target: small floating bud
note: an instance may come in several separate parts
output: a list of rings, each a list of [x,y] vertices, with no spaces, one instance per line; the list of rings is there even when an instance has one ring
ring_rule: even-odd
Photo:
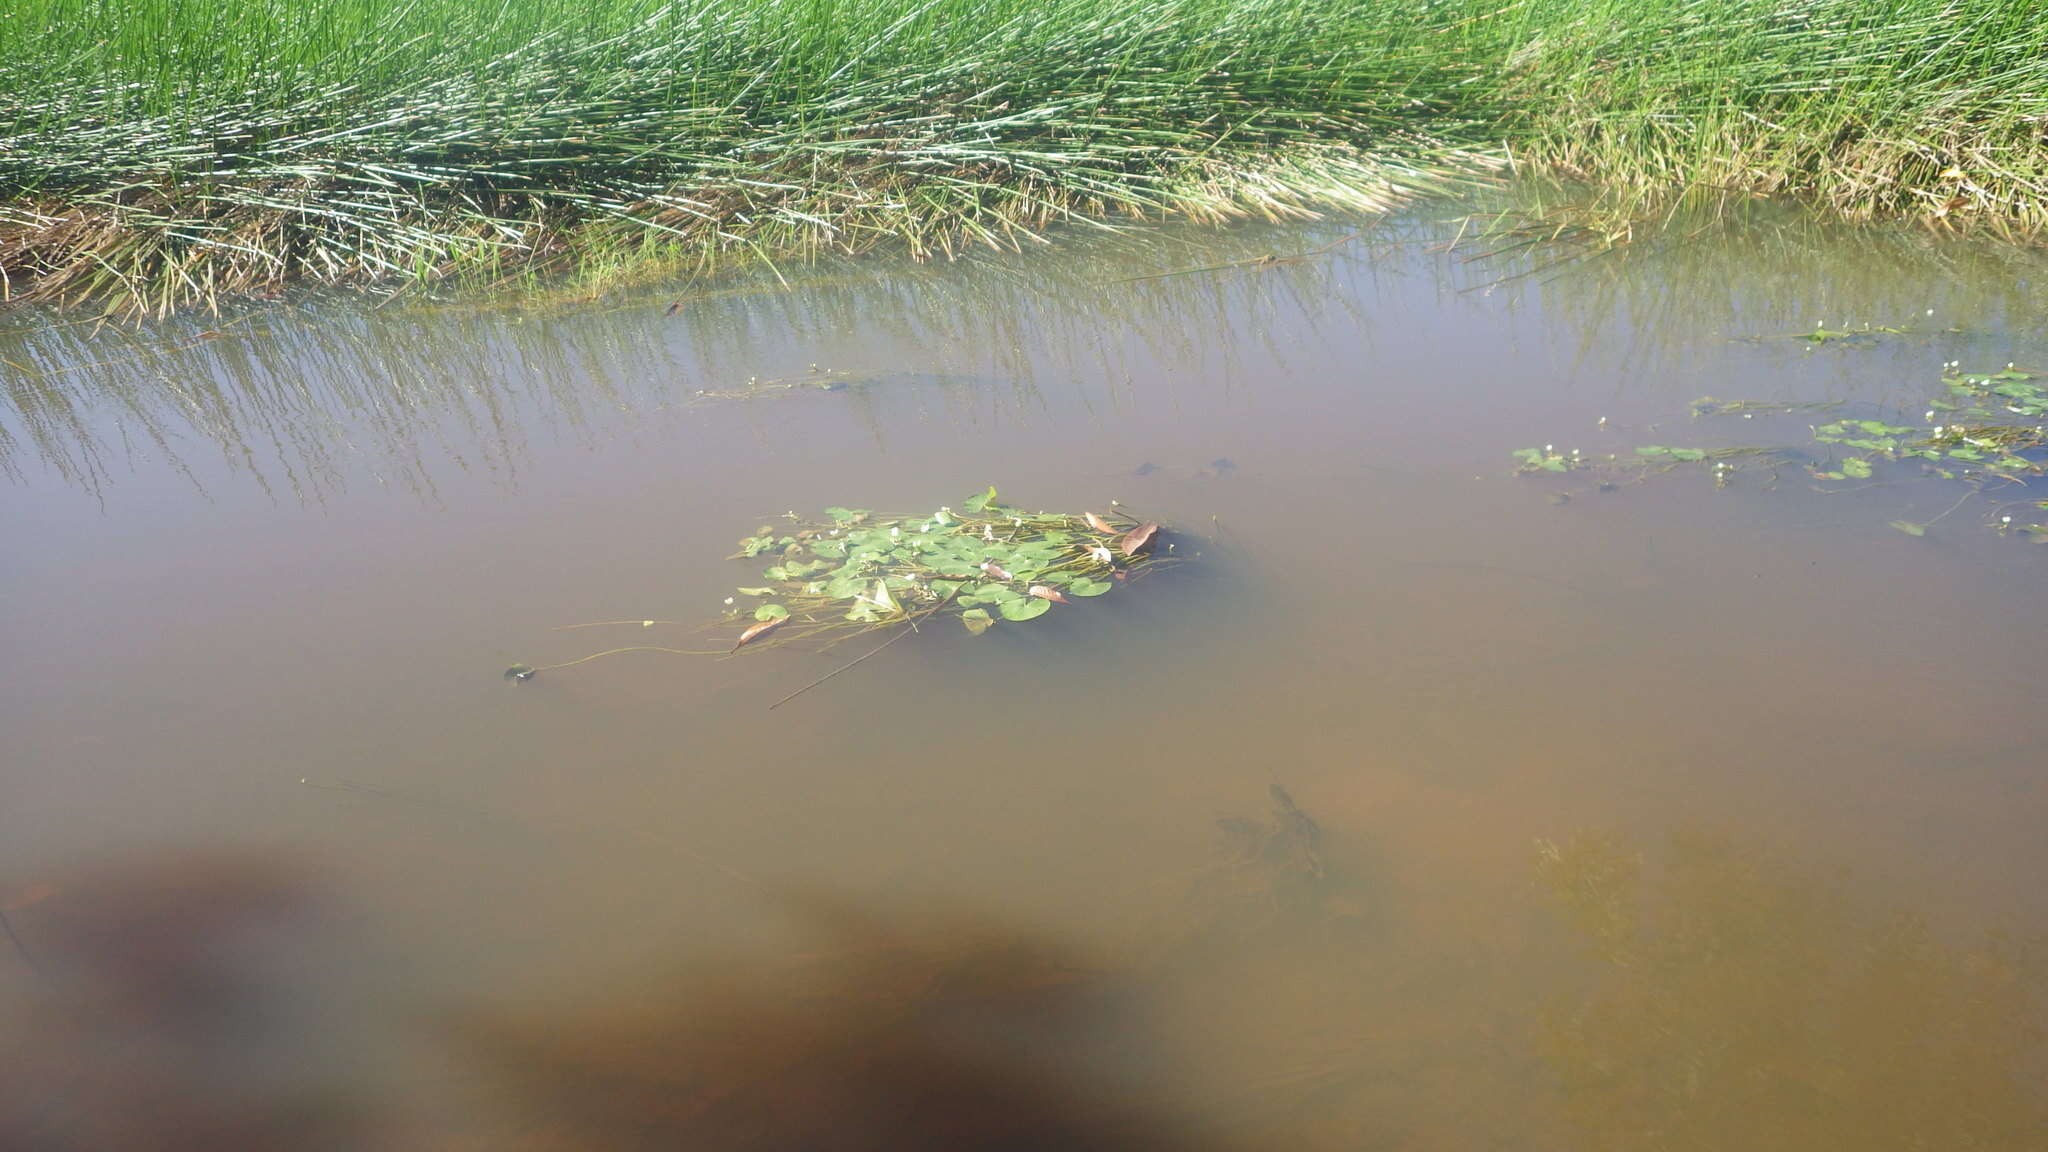
[[[735,602],[734,597],[725,597],[724,604],[731,607]]]
[[[2002,523],[2009,525],[2012,521],[2012,516],[2008,514],[2002,517]]]
[[[899,527],[892,526],[890,533],[891,538],[894,539],[900,538],[901,533]]]
[[[1544,450],[1546,454],[1551,454],[1555,452],[1554,444],[1546,444]]]
[[[1925,313],[1928,316],[1933,316],[1935,311],[1933,308],[1928,308]]]
[[[1930,409],[1923,414],[1923,419],[1931,423],[1934,418],[1935,414],[1934,410]]]
[[[1608,418],[1604,416],[1600,416],[1597,421],[1596,426],[1603,427],[1608,423]]]

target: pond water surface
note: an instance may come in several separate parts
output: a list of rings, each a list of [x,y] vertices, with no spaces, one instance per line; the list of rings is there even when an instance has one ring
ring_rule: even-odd
[[[0,954],[1,1145],[191,1147],[962,1146],[994,1126],[1019,1145],[1394,1149],[2046,1147],[2038,1047],[2048,808],[2042,550],[1986,527],[1995,496],[1942,516],[1964,490],[1935,480],[1821,485],[1799,468],[1681,471],[1618,487],[1513,475],[1512,449],[1721,443],[1752,429],[1804,442],[1806,415],[1691,422],[1695,397],[1834,403],[1916,417],[1946,364],[2048,366],[2048,263],[2010,248],[1774,222],[1564,266],[1445,250],[1457,224],[1418,217],[1297,262],[1157,274],[1328,245],[1343,228],[1165,230],[938,268],[871,261],[695,288],[539,308],[337,301],[135,330],[10,315],[0,425],[0,905],[18,942]],[[1133,508],[1199,562],[980,638],[934,626],[772,712],[768,706],[862,651],[769,647],[730,659],[627,653],[509,684],[499,673],[637,643],[695,647],[755,566],[721,559],[761,523],[834,505],[925,512],[991,485],[1030,509]],[[1320,827],[1313,863],[1242,842],[1281,832],[1275,783]],[[1816,346],[1792,337],[1821,323],[1911,330]],[[762,388],[817,371],[846,387]]]

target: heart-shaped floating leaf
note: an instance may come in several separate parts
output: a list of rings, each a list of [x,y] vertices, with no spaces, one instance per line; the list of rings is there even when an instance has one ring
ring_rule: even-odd
[[[1026,621],[1038,617],[1051,609],[1051,603],[1045,599],[1020,598],[999,604],[999,612],[1004,619],[1014,621]]]
[[[1889,526],[1905,534],[1918,537],[1925,536],[1927,529],[1924,524],[1900,520],[1890,521]]]
[[[972,512],[980,512],[996,502],[998,494],[996,487],[992,485],[983,493],[963,500],[963,506]]]
[[[1121,548],[1126,556],[1133,556],[1150,542],[1159,529],[1159,525],[1154,522],[1147,522],[1130,531],[1123,539]]]
[[[788,617],[786,615],[762,621],[751,626],[742,633],[731,650],[735,652],[740,648],[766,634],[778,626]]]
[[[1092,512],[1084,512],[1084,520],[1091,529],[1104,534],[1114,534],[1117,530],[1103,519]]]
[[[1082,577],[1072,580],[1067,586],[1066,591],[1072,595],[1086,597],[1098,596],[1108,591],[1113,585],[1108,581]]]
[[[767,622],[778,621],[785,618],[789,615],[788,609],[782,605],[775,603],[764,603],[757,607],[754,614],[756,620]]]
[[[736,589],[737,594],[755,597],[773,595],[776,589],[768,587],[742,587]]]
[[[1049,586],[1040,584],[1032,584],[1027,590],[1029,595],[1043,600],[1060,603],[1070,603],[1066,597],[1058,590]]]
[[[994,620],[985,609],[973,608],[962,613],[961,618],[963,624],[972,635],[980,635],[986,632],[993,626]]]

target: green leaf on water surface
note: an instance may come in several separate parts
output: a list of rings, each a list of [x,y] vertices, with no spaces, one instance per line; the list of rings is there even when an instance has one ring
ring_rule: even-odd
[[[963,501],[963,507],[972,512],[982,512],[996,502],[998,493],[996,487],[992,485],[985,492],[968,498]]]
[[[1696,462],[1704,460],[1708,454],[1704,451],[1696,449],[1672,448],[1669,454],[1676,460],[1687,462]]]
[[[1889,526],[1910,536],[1921,537],[1925,536],[1927,529],[1926,525],[1902,520],[1894,520],[1889,522]]]
[[[1970,461],[1979,461],[1984,458],[1984,454],[1976,449],[1968,447],[1952,447],[1947,450],[1950,457]]]
[[[1870,420],[1858,420],[1850,422],[1872,436],[1896,436],[1915,431],[1912,427],[1890,425],[1880,421]]]
[[[991,583],[984,586],[981,593],[984,601],[1001,605],[1015,602],[1025,598],[1023,594],[1007,584]]]
[[[1672,450],[1667,447],[1658,445],[1637,446],[1634,450],[1638,455],[1646,457],[1662,457],[1670,454]]]
[[[962,613],[961,619],[963,624],[970,633],[977,636],[983,634],[993,626],[994,620],[985,609],[978,608],[972,608]]]
[[[1848,458],[1843,461],[1841,467],[1842,474],[1847,478],[1864,479],[1870,478],[1872,474],[1871,464],[1860,458]]]
[[[834,599],[850,599],[860,594],[866,586],[866,578],[857,572],[846,569],[842,569],[824,582],[823,594]]]
[[[871,510],[855,509],[835,506],[825,509],[825,514],[835,521],[841,524],[856,524],[861,522],[871,515]]]
[[[1897,448],[1897,440],[1890,438],[1879,439],[1857,438],[1840,440],[1845,446],[1861,449],[1867,451],[1877,451],[1889,454],[1894,453]]]
[[[1071,595],[1085,597],[1097,596],[1107,592],[1112,586],[1111,581],[1094,579],[1087,577],[1080,577],[1066,584],[1065,591]]]
[[[1560,457],[1550,457],[1541,461],[1541,465],[1544,469],[1555,472],[1564,472],[1568,470],[1566,462]]]
[[[736,589],[737,594],[755,597],[766,596],[775,594],[776,590],[770,587],[742,587]]]
[[[783,582],[791,579],[786,566],[778,565],[763,570],[763,576],[768,579],[779,582]]]
[[[841,539],[829,538],[815,539],[810,542],[811,551],[817,556],[831,558],[843,558],[847,552],[847,544]]]
[[[768,621],[782,619],[789,616],[788,608],[772,602],[759,605],[754,612],[755,619],[761,621]]]
[[[1042,615],[1051,608],[1051,601],[1035,598],[1017,597],[1000,604],[999,611],[1003,618],[1012,621],[1026,621]]]
[[[1539,464],[1544,455],[1541,449],[1535,448],[1526,448],[1513,451],[1512,455],[1526,464]]]

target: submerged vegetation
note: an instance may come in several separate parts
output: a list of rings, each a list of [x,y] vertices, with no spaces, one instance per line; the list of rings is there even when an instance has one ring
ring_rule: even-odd
[[[742,256],[772,260],[893,244],[919,257],[1025,243],[1056,222],[1179,215],[1207,220],[1377,209],[1514,165],[1590,182],[1611,207],[1704,190],[1797,194],[1854,216],[1908,214],[2033,232],[2048,222],[2048,29],[2032,0],[1673,0],[1642,4],[1569,0],[1241,0],[931,0],[872,5],[840,0],[538,0],[511,6],[423,0],[398,8],[374,2],[24,0],[0,19],[0,270],[7,296],[164,310],[293,281],[502,280],[563,273],[586,278]]]
[[[1935,520],[1943,519],[1983,492],[2021,493],[1993,505],[1987,517],[1998,531],[2048,544],[2048,500],[2026,492],[2030,484],[2048,477],[2048,384],[2011,364],[1994,371],[1963,371],[1958,361],[1944,365],[1942,392],[1930,399],[1918,422],[1894,423],[1882,419],[1845,417],[1807,425],[1812,447],[1736,445],[1711,448],[1640,445],[1628,452],[1589,457],[1576,448],[1560,452],[1554,444],[1514,451],[1519,474],[1589,473],[1604,491],[1651,474],[1691,466],[1708,467],[1717,487],[1727,487],[1746,464],[1761,465],[1774,483],[1779,470],[1794,465],[1815,482],[1882,483],[1916,477],[1961,483],[1966,491]],[[1742,417],[1773,413],[1806,417],[1835,405],[1722,402],[1707,396],[1693,403],[1694,418]],[[1897,519],[1890,526],[1910,536],[1924,536],[1932,522]]]

